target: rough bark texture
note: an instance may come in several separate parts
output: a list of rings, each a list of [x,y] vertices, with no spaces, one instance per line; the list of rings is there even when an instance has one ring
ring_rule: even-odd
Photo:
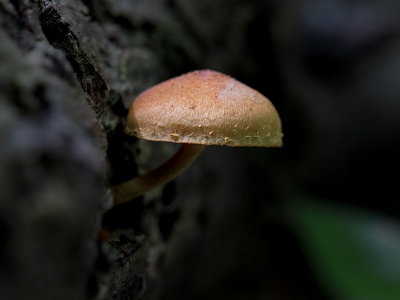
[[[342,202],[347,201],[388,212],[397,206],[385,198],[378,203],[367,199],[369,194],[382,196],[382,191],[388,194],[398,186],[381,165],[394,166],[392,159],[398,154],[398,144],[391,139],[398,133],[398,77],[399,30],[397,1],[356,3],[350,8],[327,0],[311,6],[312,1],[296,1],[295,11],[291,1],[235,0],[0,0],[0,299],[329,299],[316,282],[293,233],[283,220],[282,204],[288,195],[300,189]],[[152,192],[137,201],[112,208],[109,186],[126,180],[164,160],[175,151],[174,145],[139,141],[124,134],[125,116],[134,97],[146,88],[171,76],[204,67],[230,74],[269,96],[281,114],[285,135],[284,150],[207,148],[193,168],[175,182]],[[324,21],[362,7],[361,25],[350,32],[345,27],[336,35],[337,23]],[[364,134],[372,115],[375,123],[367,138]],[[370,185],[367,191],[360,189],[366,182]]]

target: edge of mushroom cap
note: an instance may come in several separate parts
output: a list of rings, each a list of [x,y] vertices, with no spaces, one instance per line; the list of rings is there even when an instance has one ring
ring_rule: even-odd
[[[210,145],[269,147],[281,147],[282,143],[281,121],[275,108],[267,98],[255,90],[225,74],[209,70],[200,70],[191,72],[168,80],[158,84],[140,94],[132,104],[128,117],[128,124],[126,128],[126,133],[144,139],[156,141]]]

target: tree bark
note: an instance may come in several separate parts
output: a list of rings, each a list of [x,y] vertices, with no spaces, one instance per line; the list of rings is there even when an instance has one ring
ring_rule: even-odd
[[[116,298],[124,298],[120,286],[126,286],[129,279],[143,277],[143,258],[139,259],[130,275],[118,281],[113,281],[110,268],[113,264],[113,253],[119,253],[118,249],[109,247],[99,237],[102,215],[112,201],[107,188],[107,179],[117,181],[136,172],[131,150],[134,140],[123,141],[122,129],[127,105],[136,89],[143,89],[130,77],[141,72],[150,74],[148,79],[139,75],[143,85],[153,81],[154,64],[145,50],[143,62],[138,63],[124,42],[129,41],[109,14],[99,19],[94,11],[107,4],[87,1],[11,1],[1,0],[0,5],[0,62],[0,126],[0,190],[0,231],[2,239],[0,250],[0,298],[5,299],[107,299],[113,292]],[[130,170],[112,176],[114,169],[106,169],[107,162],[112,162],[117,170],[121,164],[131,165]],[[141,283],[134,280],[128,284],[139,291]],[[134,68],[133,64],[140,64],[143,68]]]

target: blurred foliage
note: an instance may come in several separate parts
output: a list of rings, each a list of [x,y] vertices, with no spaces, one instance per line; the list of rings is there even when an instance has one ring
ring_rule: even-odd
[[[302,244],[316,273],[316,276],[335,299],[368,300],[393,300],[400,299],[400,224],[396,221],[380,215],[360,209],[356,209],[325,203],[311,199],[298,197],[288,209],[290,221]]]

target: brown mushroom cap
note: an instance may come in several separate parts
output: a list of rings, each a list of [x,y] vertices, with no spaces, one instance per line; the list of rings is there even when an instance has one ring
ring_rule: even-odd
[[[270,101],[260,93],[229,76],[221,73],[209,70],[202,70],[188,73],[161,83],[141,93],[133,103],[128,116],[127,133],[144,139],[158,141],[211,145],[243,146],[278,147],[282,145],[281,121],[276,110]]]

